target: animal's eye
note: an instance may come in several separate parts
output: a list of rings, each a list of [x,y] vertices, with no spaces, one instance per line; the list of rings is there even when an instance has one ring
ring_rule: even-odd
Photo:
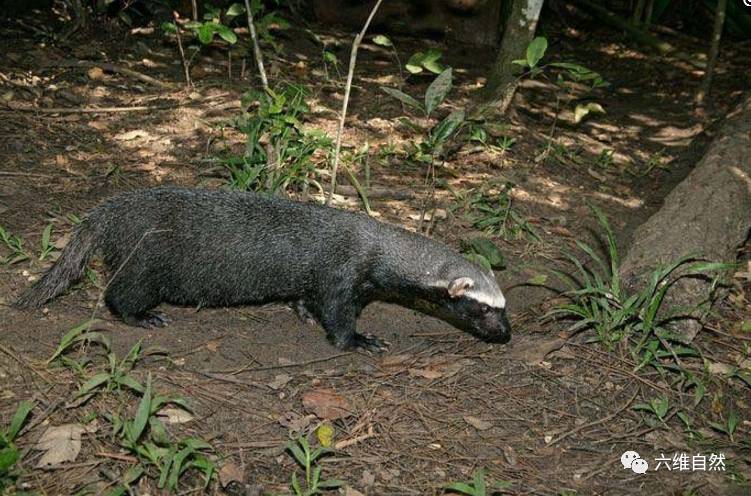
[[[488,305],[484,304],[481,307],[481,311],[486,314],[491,312],[491,308]]]

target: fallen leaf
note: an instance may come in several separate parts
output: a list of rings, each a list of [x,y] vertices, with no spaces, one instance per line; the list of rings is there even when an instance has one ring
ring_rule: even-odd
[[[231,483],[242,484],[244,477],[240,468],[236,465],[232,463],[228,463],[223,466],[219,471],[219,480],[222,488],[227,488]]]
[[[480,431],[484,431],[490,429],[493,425],[489,422],[473,416],[463,416],[464,420],[470,425]]]
[[[104,72],[101,68],[97,67],[91,67],[87,72],[87,76],[92,80],[99,80],[103,78],[104,76]]]
[[[79,424],[65,424],[58,426],[52,426],[48,428],[39,440],[36,446],[37,450],[46,451],[37,464],[37,468],[43,468],[50,465],[58,465],[62,463],[74,461],[77,457],[81,449],[81,434],[86,431],[85,427]]]
[[[303,399],[303,404],[305,408],[313,413],[319,418],[327,420],[333,420],[350,416],[352,414],[350,405],[343,397],[337,394],[333,390],[327,389],[318,389],[304,394]]]
[[[363,496],[365,495],[361,492],[349,486],[348,485],[345,489],[345,496]]]
[[[420,377],[428,379],[436,379],[442,377],[443,373],[437,370],[432,369],[428,368],[424,369],[417,369],[409,368],[408,371],[409,375],[414,376]]]
[[[303,416],[291,411],[286,413],[278,419],[279,424],[286,428],[295,435],[303,431],[316,419],[315,415],[309,415]]]
[[[221,339],[216,339],[214,340],[208,341],[205,346],[208,350],[214,353],[216,353],[218,350],[221,343]]]
[[[164,417],[164,422],[168,424],[177,424],[186,423],[192,421],[194,418],[190,413],[183,409],[175,408],[171,408],[162,408],[157,412],[157,416]]]
[[[292,379],[292,377],[286,374],[281,374],[275,376],[274,380],[269,383],[268,385],[271,389],[276,390],[280,389],[286,386]]]
[[[504,457],[508,464],[513,467],[517,464],[517,457],[514,449],[510,446],[505,446],[503,449]]]
[[[130,131],[126,132],[115,135],[114,138],[120,141],[129,141],[140,138],[145,138],[151,135],[147,132],[140,129]]]
[[[712,362],[706,361],[707,370],[712,374],[720,375],[724,375],[728,376],[733,374],[734,370],[734,367],[728,364],[723,363],[719,362]]]

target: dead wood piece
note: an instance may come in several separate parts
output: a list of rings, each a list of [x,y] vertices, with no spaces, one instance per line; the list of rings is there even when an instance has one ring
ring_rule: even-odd
[[[134,70],[110,63],[99,63],[81,60],[79,61],[66,60],[53,63],[52,66],[61,67],[79,67],[83,68],[100,67],[103,71],[118,73],[141,81],[163,89],[170,89],[174,88],[171,84],[160,81],[152,77]]]
[[[667,195],[662,207],[634,232],[633,241],[620,269],[625,283],[633,288],[641,286],[654,269],[688,255],[718,262],[734,262],[738,251],[748,238],[751,227],[751,162],[748,158],[751,154],[751,94],[747,94],[738,108],[730,114],[709,147],[706,154],[686,178]],[[707,298],[711,282],[700,278],[682,278],[670,289],[665,307],[693,309]],[[682,332],[685,342],[692,340],[701,325],[696,321],[687,321],[687,328]]]

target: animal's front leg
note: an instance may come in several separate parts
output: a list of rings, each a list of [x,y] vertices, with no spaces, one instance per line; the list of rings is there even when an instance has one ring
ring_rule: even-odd
[[[387,344],[381,340],[371,335],[364,335],[356,332],[356,322],[359,312],[350,305],[333,303],[326,306],[321,312],[321,323],[327,333],[327,337],[332,344],[338,348],[344,350],[360,350],[372,353],[379,353],[387,350]]]

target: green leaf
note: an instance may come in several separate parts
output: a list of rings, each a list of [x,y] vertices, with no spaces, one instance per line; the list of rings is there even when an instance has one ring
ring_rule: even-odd
[[[486,491],[485,478],[485,470],[481,468],[476,471],[474,475],[474,489],[477,495],[485,495]]]
[[[13,441],[25,422],[29,414],[35,406],[34,402],[26,400],[22,400],[19,404],[12,418],[10,425],[6,434],[8,441]]]
[[[426,91],[425,98],[425,110],[427,115],[430,115],[444,100],[452,88],[452,69],[448,68],[435,78],[435,79],[429,86]]]
[[[213,450],[211,444],[201,439],[195,438],[187,438],[182,442],[187,446],[197,451],[202,450]]]
[[[292,475],[291,480],[291,485],[294,491],[296,496],[302,496],[303,494],[301,487],[299,483],[295,471]]]
[[[492,268],[490,263],[485,256],[475,253],[468,253],[463,256],[471,262],[481,267],[487,271],[491,271]]]
[[[535,68],[544,55],[547,49],[548,45],[546,38],[542,37],[536,37],[528,46],[526,52],[526,59],[527,65],[531,68]]]
[[[204,45],[208,45],[212,42],[217,25],[212,23],[204,23],[199,26],[196,31],[198,36],[199,41]]]
[[[17,461],[19,457],[19,451],[13,446],[11,446],[0,450],[0,477],[2,477],[3,473],[8,471]],[[0,483],[4,482],[1,478]]]
[[[237,37],[233,30],[226,26],[227,25],[219,24],[216,27],[216,31],[219,36],[225,41],[230,44],[235,44],[237,41]]]
[[[296,460],[302,467],[306,466],[307,459],[303,451],[300,447],[298,443],[292,442],[287,444],[287,448],[292,454]]]
[[[387,36],[383,35],[377,35],[373,38],[373,42],[377,45],[387,47],[391,47],[394,45],[391,41]]]
[[[129,467],[126,471],[123,476],[123,482],[127,485],[133,484],[135,482],[145,473],[145,469],[142,465],[138,464],[139,465],[133,465]]]
[[[245,6],[240,3],[235,3],[231,5],[230,6],[226,12],[226,16],[231,17],[235,17],[237,16],[245,13]]]
[[[478,236],[466,241],[462,240],[461,243],[463,249],[469,252],[478,254],[484,257],[492,268],[500,269],[505,268],[505,259],[499,248],[488,238],[484,236]]]
[[[465,113],[464,110],[458,110],[451,113],[438,124],[431,132],[431,136],[435,145],[441,145],[459,128],[464,121],[465,117]]]
[[[738,418],[734,411],[729,413],[727,421],[727,426],[728,434],[732,436],[735,431],[736,428],[738,423]]]
[[[148,422],[148,420],[151,414],[151,399],[152,393],[151,376],[150,372],[147,378],[145,391],[141,399],[133,424],[131,433],[132,435],[132,441],[137,441],[143,432]]]
[[[59,356],[66,351],[69,346],[74,342],[77,337],[89,329],[91,325],[96,321],[92,320],[89,320],[73,328],[67,333],[63,337],[55,352],[53,354],[47,361],[48,364],[55,360]]]
[[[383,91],[407,105],[417,109],[423,110],[422,106],[417,100],[403,92],[397,89],[393,88],[385,87],[380,87]]]
[[[43,249],[46,249],[49,245],[51,233],[53,226],[50,222],[45,228],[42,234],[42,238],[41,243]]]
[[[337,479],[327,479],[318,483],[318,487],[324,489],[331,489],[341,487],[345,485],[345,481]]]
[[[412,74],[418,74],[423,71],[422,62],[424,56],[424,52],[417,52],[410,57],[404,67]]]
[[[457,492],[463,494],[470,496],[474,496],[477,494],[472,486],[461,482],[445,485],[444,488],[445,490]]]
[[[435,74],[439,74],[446,69],[444,66],[437,61],[442,56],[442,52],[438,50],[434,49],[429,49],[425,54],[421,62],[422,66],[429,71]]]
[[[575,108],[574,115],[574,123],[579,124],[585,117],[591,113],[597,113],[604,114],[606,113],[602,106],[595,102],[591,102],[586,104],[577,104]]]
[[[144,386],[136,380],[130,375],[123,375],[125,376],[120,376],[115,379],[115,382],[120,385],[125,386],[139,393],[144,393]]]
[[[530,285],[542,285],[546,284],[548,277],[547,275],[543,274],[538,274],[538,275],[532,277],[532,278],[528,279],[526,283]]]
[[[111,376],[109,373],[103,372],[95,375],[89,379],[81,385],[77,394],[76,393],[76,398],[83,396],[89,393],[103,384],[110,380]]]

